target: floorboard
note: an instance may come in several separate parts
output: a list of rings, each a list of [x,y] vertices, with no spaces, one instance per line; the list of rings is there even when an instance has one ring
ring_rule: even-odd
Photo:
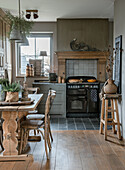
[[[52,144],[52,149],[50,153],[49,154],[49,160],[46,159],[46,156],[44,146],[44,141],[33,143],[35,142],[29,142],[30,149],[25,153],[33,154],[34,158],[33,162],[28,161],[12,162],[0,162],[0,170],[106,170],[121,170],[125,169],[125,143],[122,141],[118,140],[116,134],[115,136],[109,133],[107,142],[104,139],[104,135],[100,135],[98,130],[67,130],[63,131],[59,130],[61,131],[52,131],[54,140]]]

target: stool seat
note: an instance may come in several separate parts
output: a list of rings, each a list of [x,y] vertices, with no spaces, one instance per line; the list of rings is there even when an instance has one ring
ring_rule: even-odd
[[[120,124],[119,120],[118,105],[117,103],[119,98],[121,98],[121,94],[104,94],[104,97],[102,99],[101,116],[100,121],[100,134],[102,134],[103,132],[103,126],[104,124],[104,137],[106,141],[107,139],[107,125],[112,125],[113,134],[114,133],[118,132],[116,133],[118,133],[118,138],[121,139],[121,135]],[[108,113],[111,113],[111,118],[108,118]],[[117,124],[117,130],[116,132],[115,127]],[[115,120],[115,115],[113,114],[116,114],[116,118]],[[109,104],[109,103],[111,103],[110,107]]]
[[[121,94],[104,94],[104,99],[119,99],[121,96]]]

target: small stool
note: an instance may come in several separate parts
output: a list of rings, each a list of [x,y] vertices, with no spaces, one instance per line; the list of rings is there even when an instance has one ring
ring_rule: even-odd
[[[101,114],[100,125],[100,134],[102,134],[103,130],[103,123],[104,125],[104,137],[106,141],[107,139],[107,125],[112,125],[113,134],[114,133],[118,132],[116,133],[118,133],[118,138],[121,139],[120,123],[119,120],[118,106],[117,102],[118,100],[121,96],[121,94],[104,94],[104,96],[102,100]],[[111,118],[108,118],[108,113],[111,112]],[[111,106],[108,105],[109,100],[111,102]],[[114,112],[116,112],[116,121],[115,119]],[[117,125],[117,132],[115,129],[115,125]],[[114,102],[115,104],[115,109],[114,106]],[[105,119],[104,116],[104,112],[105,114]]]

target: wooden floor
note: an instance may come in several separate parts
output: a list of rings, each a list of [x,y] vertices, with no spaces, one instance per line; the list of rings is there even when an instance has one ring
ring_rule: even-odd
[[[30,148],[31,148],[28,152],[29,154],[33,154],[34,158],[34,162],[25,161],[15,162],[0,162],[0,170],[125,170],[125,143],[122,142],[113,136],[111,137],[108,136],[108,141],[104,141],[104,136],[99,134],[99,132],[95,130],[90,130],[78,131],[74,130],[76,131],[53,131],[53,133],[54,141],[52,145],[52,149],[50,155],[50,160],[47,161],[44,148],[43,142],[39,142],[35,143],[34,142],[30,142]]]

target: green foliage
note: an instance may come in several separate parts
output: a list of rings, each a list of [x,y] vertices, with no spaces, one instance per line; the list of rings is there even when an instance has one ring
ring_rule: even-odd
[[[30,29],[31,30],[33,25],[33,21],[29,21],[25,20],[23,11],[20,17],[12,15],[9,11],[6,11],[6,19],[8,20],[10,27],[10,29],[9,36],[13,28],[17,29],[18,30],[22,31],[22,33],[26,34],[26,35],[30,33]]]
[[[0,79],[0,84],[6,85],[5,84],[7,83],[8,85],[9,81],[8,79]]]
[[[8,92],[19,92],[20,90],[20,83],[18,82],[14,82],[11,84],[12,83],[7,83],[4,85],[2,85],[2,87],[3,91]]]

